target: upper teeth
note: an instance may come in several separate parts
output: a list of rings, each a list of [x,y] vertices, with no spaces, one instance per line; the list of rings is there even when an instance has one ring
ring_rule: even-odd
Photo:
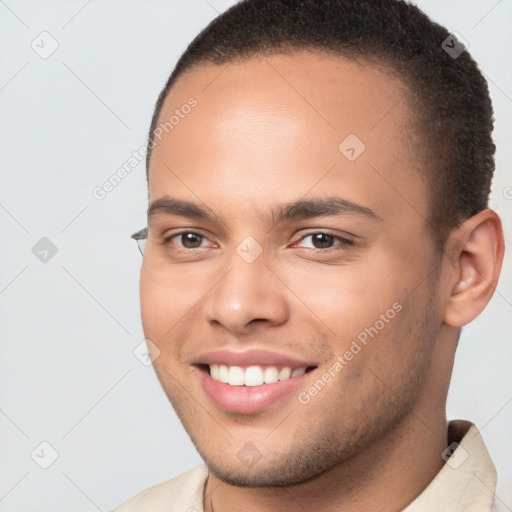
[[[288,379],[304,374],[307,367],[297,368],[292,371],[290,367],[284,367],[280,369],[274,366],[270,366],[262,367],[258,365],[249,366],[245,368],[237,366],[230,366],[219,364],[209,364],[211,379],[234,386],[258,386],[264,383],[269,384]]]

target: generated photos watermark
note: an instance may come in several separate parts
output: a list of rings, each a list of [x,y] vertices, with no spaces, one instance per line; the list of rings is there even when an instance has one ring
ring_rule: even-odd
[[[379,319],[374,322],[374,324],[362,330],[352,342],[349,348],[342,355],[338,355],[334,362],[315,382],[315,383],[306,390],[299,393],[298,400],[302,405],[307,405],[337,376],[367,345],[369,341],[377,336],[381,330],[395,318],[397,314],[401,312],[404,307],[399,302],[395,302],[386,312],[379,315]]]
[[[174,112],[167,121],[161,123],[153,130],[153,137],[133,151],[123,164],[100,185],[93,188],[92,193],[93,197],[97,200],[102,201],[140,164],[146,158],[148,151],[153,149],[162,139],[164,134],[168,134],[179,125],[186,116],[198,105],[198,100],[191,96],[179,109],[175,109]]]

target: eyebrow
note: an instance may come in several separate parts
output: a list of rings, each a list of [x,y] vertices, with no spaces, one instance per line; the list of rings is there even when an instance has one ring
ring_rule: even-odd
[[[277,224],[287,220],[301,220],[345,214],[354,214],[374,220],[383,220],[375,212],[370,209],[340,197],[333,196],[329,197],[295,201],[291,203],[285,203],[271,209],[270,213],[265,220],[271,224]],[[190,201],[177,199],[166,196],[152,202],[147,211],[148,218],[154,216],[162,214],[181,216],[185,218],[218,221],[218,217],[210,210]]]

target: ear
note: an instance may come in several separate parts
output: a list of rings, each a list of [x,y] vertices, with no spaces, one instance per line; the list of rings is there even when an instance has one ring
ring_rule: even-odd
[[[452,273],[449,284],[449,295],[445,304],[444,321],[449,325],[456,327],[461,327],[469,323],[483,311],[490,300],[496,287],[500,273],[504,254],[504,241],[501,221],[498,215],[490,209],[486,209],[463,222],[450,236],[446,246],[451,248],[446,255],[450,258]]]

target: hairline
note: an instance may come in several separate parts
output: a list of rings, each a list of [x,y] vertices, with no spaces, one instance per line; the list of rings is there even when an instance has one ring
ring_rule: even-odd
[[[273,55],[282,55],[295,56],[304,53],[309,53],[329,57],[343,58],[358,64],[366,65],[374,68],[397,82],[404,93],[408,93],[410,99],[418,96],[416,91],[410,85],[407,77],[390,58],[379,51],[364,51],[350,47],[337,49],[309,44],[299,45],[290,43],[277,45],[264,52],[260,51],[252,51],[245,55],[238,55],[224,59],[221,63],[209,57],[197,61],[174,70],[162,93],[163,97],[159,97],[153,113],[147,147],[146,160],[146,176],[149,181],[150,160],[154,146],[150,147],[153,140],[153,132],[159,123],[166,101],[179,83],[192,73],[203,66],[212,65],[220,67],[245,63],[254,60],[261,60]],[[408,104],[411,115],[409,119],[413,125],[417,125],[411,105]]]

